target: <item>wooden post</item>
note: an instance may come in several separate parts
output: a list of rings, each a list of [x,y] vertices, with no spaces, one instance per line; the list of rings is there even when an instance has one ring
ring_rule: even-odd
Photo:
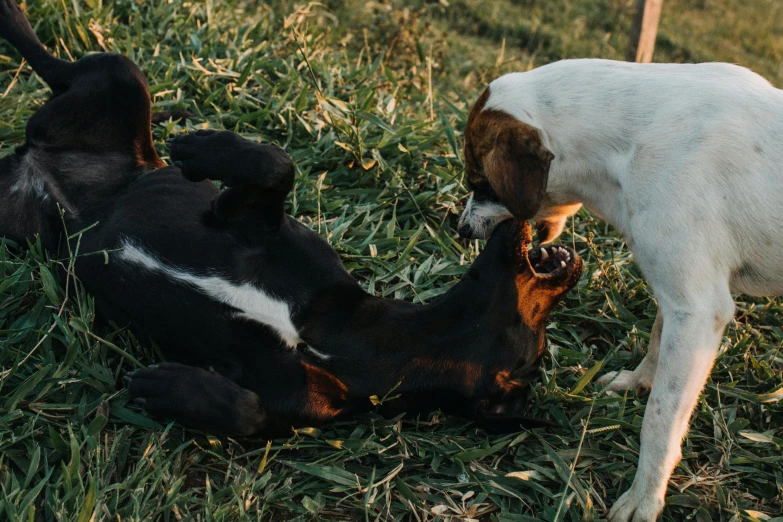
[[[636,9],[632,26],[629,44],[626,56],[626,61],[635,61],[641,63],[648,63],[652,61],[658,25],[660,20],[663,0],[636,0]]]

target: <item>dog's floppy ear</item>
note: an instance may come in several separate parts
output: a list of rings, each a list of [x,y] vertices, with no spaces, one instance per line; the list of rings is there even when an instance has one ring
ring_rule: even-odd
[[[484,158],[483,165],[484,174],[503,205],[519,220],[531,219],[541,206],[547,185],[550,163],[555,156],[541,144],[539,131],[533,127],[519,121],[512,117],[503,118],[494,146]]]

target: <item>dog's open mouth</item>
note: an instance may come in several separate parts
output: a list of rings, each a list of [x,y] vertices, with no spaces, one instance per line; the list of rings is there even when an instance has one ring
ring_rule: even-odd
[[[510,220],[499,225],[493,233],[493,238],[503,235],[512,241],[511,245],[519,274],[532,274],[535,279],[552,283],[559,283],[567,280],[571,281],[575,275],[581,272],[582,261],[573,249],[562,245],[534,246],[532,240],[532,229],[530,223],[526,221]]]
[[[560,275],[562,273],[570,271],[576,262],[577,257],[571,249],[558,245],[550,245],[543,247],[534,247],[528,251],[528,256],[532,269],[537,275],[546,276]]]

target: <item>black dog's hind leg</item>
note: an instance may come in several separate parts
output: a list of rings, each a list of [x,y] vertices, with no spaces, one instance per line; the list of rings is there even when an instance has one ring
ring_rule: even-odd
[[[265,428],[267,415],[258,395],[242,387],[216,372],[177,363],[167,362],[130,372],[125,378],[131,398],[153,417],[176,421],[186,427],[229,436],[249,436]]]
[[[164,167],[152,144],[150,99],[146,79],[136,64],[126,57],[112,53],[98,53],[86,56],[75,62],[61,60],[49,53],[38,39],[24,13],[14,0],[0,0],[0,37],[4,38],[17,49],[41,78],[52,88],[54,95],[28,122],[26,135],[28,147],[39,146],[46,154],[86,152],[95,161],[114,163],[109,170],[124,172],[137,167],[144,169]],[[84,162],[84,157],[51,159],[60,166]],[[92,188],[97,180],[89,180],[87,184]]]
[[[199,130],[188,134],[181,135],[168,141],[174,165],[180,168],[184,177],[191,181],[201,181],[207,179],[222,181],[227,188],[213,202],[213,212],[218,219],[224,221],[235,221],[253,216],[261,217],[273,227],[282,217],[285,198],[292,188],[294,179],[294,168],[290,158],[284,150],[276,146],[251,142],[230,131]]]
[[[8,40],[30,64],[37,74],[52,88],[54,96],[35,112],[26,124],[26,143],[0,165],[0,214],[1,234],[20,241],[39,233],[46,248],[52,249],[60,245],[59,236],[62,229],[59,210],[65,210],[66,225],[77,227],[94,222],[96,209],[145,172],[164,166],[152,144],[150,99],[146,79],[138,67],[128,58],[113,53],[99,53],[85,56],[75,62],[60,60],[47,51],[37,37],[16,0],[0,0],[0,37]]]
[[[74,64],[70,62],[58,59],[49,53],[40,42],[20,6],[16,4],[15,0],[0,0],[0,37],[5,38],[21,53],[24,58],[42,79],[57,93],[67,89],[70,83]]]

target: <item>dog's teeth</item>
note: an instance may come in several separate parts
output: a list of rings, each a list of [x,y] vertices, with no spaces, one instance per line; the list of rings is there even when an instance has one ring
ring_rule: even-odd
[[[561,267],[566,267],[566,263],[565,261],[561,261]]]
[[[545,248],[541,248],[541,262],[544,262],[550,256]]]

